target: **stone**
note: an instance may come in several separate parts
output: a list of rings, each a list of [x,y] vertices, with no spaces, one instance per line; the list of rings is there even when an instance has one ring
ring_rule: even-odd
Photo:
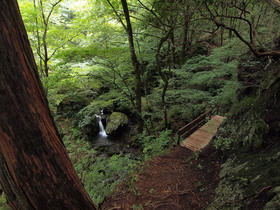
[[[115,135],[119,134],[122,130],[128,123],[128,118],[125,114],[118,112],[114,112],[110,115],[108,123],[105,130],[107,135]]]
[[[58,115],[62,115],[64,117],[72,117],[79,112],[82,108],[86,107],[89,103],[89,102],[88,98],[82,95],[74,94],[72,96],[66,97],[61,101],[57,107],[57,113]]]

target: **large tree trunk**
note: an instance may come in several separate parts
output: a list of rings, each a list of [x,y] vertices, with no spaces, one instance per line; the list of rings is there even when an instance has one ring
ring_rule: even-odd
[[[46,98],[41,85],[34,58],[28,40],[16,0],[2,0],[0,6],[0,108],[0,183],[7,197],[9,204],[12,209],[95,209],[95,207],[82,185],[73,167],[65,149],[64,145],[59,136],[52,117],[49,110]]]

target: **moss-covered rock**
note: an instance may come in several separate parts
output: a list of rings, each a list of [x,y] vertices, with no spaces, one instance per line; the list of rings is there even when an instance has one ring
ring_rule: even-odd
[[[88,138],[92,138],[94,136],[98,134],[99,130],[98,120],[96,116],[96,114],[99,114],[100,112],[100,107],[96,106],[93,102],[78,112],[76,116],[77,118],[77,126],[82,133]]]
[[[279,200],[280,196],[280,152],[279,131],[280,114],[279,110],[280,102],[280,72],[275,70],[267,72],[266,79],[262,81],[259,89],[252,91],[244,96],[232,107],[231,112],[226,121],[220,127],[214,138],[215,145],[222,150],[229,150],[230,152],[224,153],[228,158],[226,162],[222,166],[220,174],[221,181],[216,189],[216,195],[207,209],[279,209],[280,204]],[[227,153],[231,153],[231,157],[228,157]]]
[[[279,210],[280,208],[280,186],[277,186],[273,188],[270,192],[273,194],[273,198],[267,203],[266,204],[264,207],[264,210]]]
[[[219,130],[214,138],[215,145],[223,150],[230,150],[237,151],[241,150],[248,151],[259,149],[272,142],[271,137],[272,136],[279,132],[280,112],[279,105],[280,107],[280,72],[274,70],[274,65],[272,70],[266,72],[266,78],[259,84],[260,88],[253,93],[250,91],[250,95],[242,96],[232,107],[229,115],[226,121],[221,125]],[[269,138],[265,138],[265,136],[270,136]]]
[[[110,115],[109,120],[109,121],[107,125],[105,130],[108,135],[117,135],[128,123],[128,118],[125,114],[118,112],[114,112]]]
[[[78,127],[81,132],[88,138],[92,138],[93,137],[99,133],[99,129],[98,120],[94,114],[92,115],[86,115],[78,121]]]
[[[62,100],[57,107],[57,114],[66,117],[72,117],[77,113],[83,108],[87,106],[89,104],[89,100],[85,95],[78,93],[73,94],[69,95]]]
[[[280,150],[279,148],[269,154],[257,153],[254,154],[248,153],[233,154],[222,166],[220,174],[221,181],[216,189],[216,195],[207,209],[242,209],[259,202],[261,206],[265,205],[266,209],[279,209],[280,187]]]
[[[233,116],[229,116],[227,120],[223,122],[215,136],[213,140],[216,147],[224,151],[227,150],[237,150],[250,151],[258,148],[262,145],[263,141],[263,135],[269,132],[268,126],[259,113],[257,113],[253,110],[251,110],[246,113],[238,116],[240,117]]]

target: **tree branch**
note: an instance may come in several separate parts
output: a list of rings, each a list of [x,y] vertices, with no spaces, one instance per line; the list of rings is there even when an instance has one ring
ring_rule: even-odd
[[[150,9],[146,6],[139,0],[138,1],[143,7],[145,9],[150,12],[153,16],[155,16],[157,20],[158,20],[160,24],[168,27],[171,27],[169,26],[161,21],[161,20],[154,11]]]
[[[266,2],[272,6],[279,14],[280,12],[280,0],[266,0]]]
[[[69,42],[79,35],[80,32],[78,32],[78,33],[74,35],[74,36],[70,38],[58,47],[55,49],[54,49],[53,53],[49,56],[48,60],[50,60],[54,55],[57,51],[58,50],[63,47]]]
[[[110,1],[111,0],[107,0],[108,3],[111,7],[116,15],[118,19],[124,28],[126,32],[127,30],[127,28],[122,19],[118,13],[115,8]]]
[[[205,4],[206,8],[209,13],[211,17],[207,19],[209,19],[214,22],[217,26],[218,27],[222,27],[228,30],[233,32],[241,41],[247,45],[256,57],[269,56],[280,56],[280,51],[273,51],[275,50],[264,52],[260,52],[257,48],[255,44],[255,39],[256,33],[254,23],[254,18],[251,12],[252,22],[246,19],[241,17],[223,16],[224,17],[239,19],[245,21],[249,24],[250,32],[249,30],[250,36],[250,41],[248,41],[234,28],[224,24],[217,21],[216,18],[222,15],[214,15],[208,6],[206,2]]]

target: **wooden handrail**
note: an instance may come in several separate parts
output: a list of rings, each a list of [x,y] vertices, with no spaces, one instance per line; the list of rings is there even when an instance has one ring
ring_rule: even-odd
[[[213,107],[212,109],[204,113],[203,114],[196,118],[192,121],[178,130],[177,132],[178,136],[178,145],[180,142],[180,138],[185,136],[202,124],[205,123],[206,119],[206,118],[209,114],[210,118],[212,116],[212,112],[214,109]]]

